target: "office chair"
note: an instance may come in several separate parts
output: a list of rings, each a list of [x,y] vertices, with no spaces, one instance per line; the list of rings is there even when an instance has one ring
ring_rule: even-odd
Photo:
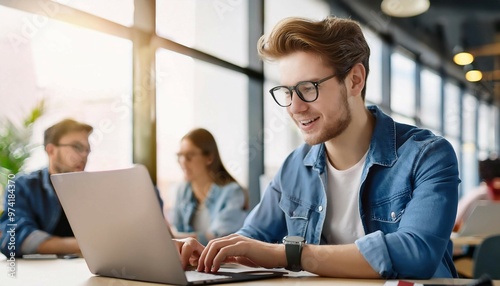
[[[495,235],[485,238],[483,242],[479,245],[474,254],[474,261],[473,278],[478,279],[482,274],[487,274],[493,279],[500,279],[500,233],[499,235]]]

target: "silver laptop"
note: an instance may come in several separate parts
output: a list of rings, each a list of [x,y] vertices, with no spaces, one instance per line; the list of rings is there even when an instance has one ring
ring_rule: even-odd
[[[467,217],[465,217],[463,224],[458,233],[458,236],[462,237],[467,236],[487,236],[496,234],[500,234],[500,223],[498,223],[500,219],[500,202],[484,201],[478,201],[473,209]]]
[[[128,169],[94,172],[80,172],[51,175],[51,180],[74,233],[90,271],[96,275],[135,280],[182,285],[221,283],[279,277],[284,274],[279,271],[253,271],[241,273],[221,270],[217,275],[207,274],[194,271],[184,271],[181,266],[180,256],[172,240],[168,225],[162,213],[158,197],[148,172],[144,166],[137,165]]]

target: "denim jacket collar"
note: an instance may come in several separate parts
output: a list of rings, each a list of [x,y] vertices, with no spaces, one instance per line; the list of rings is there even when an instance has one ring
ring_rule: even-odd
[[[55,192],[53,186],[50,180],[50,175],[47,167],[42,170],[42,184],[44,189],[47,190],[51,190],[54,194]]]
[[[392,166],[398,158],[396,150],[396,138],[395,123],[390,117],[385,114],[376,106],[369,106],[368,109],[373,115],[376,121],[375,126],[370,144],[366,165],[369,166],[376,164],[383,166]],[[304,166],[311,166],[317,171],[322,174],[325,170],[326,164],[325,144],[323,143],[312,146],[308,153],[303,160]]]

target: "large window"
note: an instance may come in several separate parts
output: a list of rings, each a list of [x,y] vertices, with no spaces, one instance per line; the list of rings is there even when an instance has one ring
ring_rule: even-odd
[[[91,138],[92,150],[87,170],[111,169],[129,166],[133,161],[146,164],[155,174],[167,208],[171,204],[170,189],[183,179],[175,156],[181,136],[194,127],[208,128],[216,137],[225,165],[243,186],[251,188],[251,197],[255,200],[256,177],[261,170],[261,156],[264,156],[265,176],[273,176],[289,153],[303,142],[300,132],[284,109],[276,105],[267,90],[281,83],[276,63],[264,62],[264,81],[260,81],[260,63],[250,61],[256,53],[255,38],[261,29],[268,34],[278,21],[286,17],[296,16],[319,20],[331,15],[349,18],[348,12],[325,0],[282,0],[262,1],[264,8],[250,0],[205,1],[197,0],[100,0],[74,1],[57,0],[53,1],[0,1],[0,85],[0,117],[6,117],[19,124],[22,117],[42,99],[46,102],[47,112],[35,126],[33,143],[41,145],[43,131],[55,122],[68,117],[87,122],[96,128]],[[479,102],[448,77],[441,96],[442,78],[423,62],[421,71],[413,56],[411,48],[388,47],[375,33],[363,28],[371,53],[366,99],[367,104],[378,104],[397,121],[410,124],[421,123],[423,127],[444,135],[453,145],[460,161],[462,184],[468,188],[477,183],[477,158],[493,151],[499,152],[500,128],[498,107]],[[28,171],[48,164],[45,153],[40,146],[33,154],[27,165]],[[133,88],[151,80],[156,81],[155,87],[136,95],[133,103]],[[156,134],[157,152],[139,149],[141,144],[136,145],[133,153],[133,142],[153,142]],[[263,125],[259,106],[248,105],[262,102],[254,97],[263,96]],[[384,61],[390,62],[390,74],[382,72]],[[384,47],[395,50],[388,59],[383,52]],[[144,128],[149,129],[155,125],[157,133],[141,132]],[[140,101],[143,95],[153,99],[157,101]],[[264,90],[249,94],[256,86]],[[250,134],[258,134],[259,138],[248,138]],[[254,17],[262,12],[264,19]],[[151,114],[137,114],[146,110]],[[35,15],[24,11],[40,12]],[[381,85],[390,82],[390,87]]]
[[[414,61],[401,53],[396,52],[391,55],[391,105],[390,103],[391,109],[396,120],[411,124],[415,124],[414,118],[415,114],[415,79],[416,65]]]
[[[461,179],[462,177],[462,168],[463,164],[462,157],[462,145],[460,139],[460,132],[461,134],[460,126],[461,110],[460,112],[461,102],[461,92],[459,87],[455,83],[450,81],[446,81],[444,88],[444,100],[443,104],[444,106],[443,125],[444,135],[446,139],[450,142],[454,149],[458,159],[460,174]],[[460,189],[463,190],[463,184],[460,184]]]
[[[477,139],[479,149],[481,153],[479,157],[484,158],[488,154],[489,150],[489,140],[490,132],[494,133],[493,126],[491,119],[491,109],[488,105],[481,101],[478,108],[478,135]]]
[[[470,143],[476,145],[476,126],[477,122],[476,121],[477,100],[472,94],[466,93],[463,98],[463,106],[462,110],[463,122],[463,139],[464,143]]]
[[[44,129],[65,118],[72,118],[91,124],[95,129],[90,138],[92,149],[86,170],[101,170],[129,166],[132,162],[132,45],[131,41],[107,35],[94,31],[31,14],[0,6],[0,18],[2,22],[0,29],[0,92],[0,114],[18,123],[29,110],[35,106],[38,101],[45,100],[46,112],[35,125],[33,139],[33,143],[39,146],[30,158],[25,169],[29,171],[47,165],[48,160],[42,146]]]
[[[195,48],[220,58],[242,66],[248,66],[248,0],[228,1],[208,1],[186,0],[156,0],[157,7],[156,9],[157,17],[156,30],[158,35],[174,41],[186,46]]]
[[[105,0],[107,1],[95,0],[75,1],[69,0],[52,0],[71,7],[100,17],[125,26],[131,27],[134,23],[134,0]],[[45,7],[44,11],[49,11],[55,14],[61,9],[54,4],[49,7]],[[47,16],[53,16],[52,14]]]
[[[320,20],[331,14],[329,6],[327,2],[322,0],[311,0],[307,1],[299,0],[274,0],[270,1],[264,1],[264,17],[265,15],[264,24],[264,32],[269,33],[274,26],[282,19],[288,17],[303,17],[318,20]]]
[[[478,171],[477,154],[476,133],[477,119],[476,121],[477,103],[477,99],[469,93],[465,93],[463,99],[463,106],[462,110],[463,122],[463,155],[462,178],[462,182],[464,191],[467,192],[472,189],[477,185],[478,181],[477,177]]]
[[[477,186],[478,182],[478,165],[476,153],[476,149],[474,145],[469,143],[465,143],[463,147],[463,163],[461,167],[461,171],[462,189],[464,194],[469,192],[473,190]]]
[[[441,77],[434,72],[428,69],[423,69],[421,72],[421,97],[420,120],[424,127],[431,129],[436,133],[438,133],[440,129],[441,125]]]
[[[378,105],[382,103],[382,48],[383,44],[381,40],[372,32],[368,29],[363,29],[363,32],[370,48],[370,55],[369,66],[370,70],[368,76],[366,88],[366,92],[365,99],[368,104],[376,104]]]
[[[500,152],[500,123],[499,108],[495,106],[492,106],[490,115],[491,129],[488,133],[489,135],[488,139],[489,143],[489,148],[492,152],[496,152],[498,155]]]
[[[445,83],[444,106],[444,128],[445,136],[458,140],[460,136],[460,115],[461,117],[460,103],[461,99],[460,94],[460,88],[454,83],[448,81]]]

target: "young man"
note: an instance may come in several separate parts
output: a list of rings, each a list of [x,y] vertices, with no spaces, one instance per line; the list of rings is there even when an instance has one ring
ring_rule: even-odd
[[[198,271],[217,271],[223,261],[229,261],[264,267],[283,267],[295,271],[303,269],[323,276],[369,278],[406,278],[457,277],[452,258],[452,245],[450,238],[457,207],[459,178],[456,157],[452,146],[443,138],[416,127],[397,123],[375,106],[366,108],[364,100],[370,51],[358,23],[349,20],[330,17],[318,22],[297,18],[289,18],[278,23],[269,36],[260,38],[258,49],[262,58],[276,60],[279,64],[282,85],[269,90],[277,104],[286,108],[292,119],[301,131],[306,142],[289,155],[267,189],[259,205],[254,208],[237,234],[213,240],[204,248],[191,239],[176,242],[184,264],[198,264]]]
[[[2,253],[9,257],[35,253],[67,254],[81,252],[68,221],[50,181],[50,174],[83,171],[86,165],[90,149],[88,138],[94,128],[90,126],[67,118],[47,129],[44,134],[44,144],[49,160],[49,167],[27,174],[17,174],[14,184],[15,188],[15,204],[12,208],[15,212],[14,221],[10,221],[6,211],[0,218],[0,231],[4,234],[0,241],[0,246]],[[9,231],[14,224],[14,240],[10,239]],[[3,208],[7,211],[7,197]]]

